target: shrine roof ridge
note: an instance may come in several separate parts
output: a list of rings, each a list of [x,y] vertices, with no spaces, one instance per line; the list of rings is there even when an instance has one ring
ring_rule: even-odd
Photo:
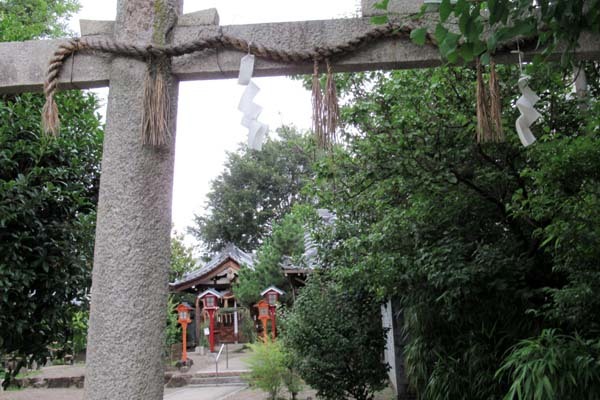
[[[187,274],[182,278],[170,284],[172,286],[176,286],[195,279],[209,273],[224,263],[229,258],[236,262],[241,266],[244,265],[249,268],[254,269],[254,260],[252,256],[240,249],[232,243],[228,243],[223,250],[218,253],[207,263],[198,269]]]

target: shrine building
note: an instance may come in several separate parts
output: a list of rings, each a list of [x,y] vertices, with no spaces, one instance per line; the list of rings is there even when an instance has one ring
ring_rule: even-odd
[[[241,332],[242,318],[252,318],[255,327],[256,309],[248,310],[239,306],[232,289],[233,285],[238,281],[239,271],[243,268],[254,268],[255,261],[252,255],[245,252],[230,242],[226,247],[205,264],[201,265],[198,269],[187,274],[181,279],[169,284],[171,292],[190,293],[195,296],[193,316],[189,331],[189,342],[198,345],[201,333],[201,327],[209,318],[208,314],[203,308],[203,303],[198,296],[208,291],[215,295],[219,310],[215,322],[215,336],[217,344],[242,342],[246,341]],[[314,267],[312,262],[299,266],[292,263],[290,259],[284,259],[281,265],[282,271],[289,281],[292,288],[290,295],[295,298],[298,289],[303,286],[306,277]],[[303,258],[312,261],[314,248],[310,243]]]

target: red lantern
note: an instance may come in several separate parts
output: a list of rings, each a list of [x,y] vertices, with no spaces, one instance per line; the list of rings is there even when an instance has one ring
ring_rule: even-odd
[[[214,353],[214,324],[215,314],[219,307],[218,304],[218,299],[222,298],[222,294],[214,289],[209,289],[197,296],[203,301],[203,308],[208,312],[209,316],[209,341],[210,351]]]
[[[185,366],[187,359],[187,325],[191,322],[190,313],[192,309],[189,304],[185,303],[180,303],[176,309],[178,313],[178,321],[182,327],[182,361]]]
[[[263,337],[266,341],[267,329],[267,320],[271,319],[270,314],[270,309],[269,305],[265,300],[261,300],[254,306],[258,308],[258,317],[260,320],[263,326]]]
[[[264,298],[263,302],[264,301],[268,304],[269,308],[271,323],[272,334],[272,338],[275,339],[276,337],[276,305],[279,300],[280,296],[284,295],[284,292],[280,289],[274,286],[270,286],[270,287],[262,291],[260,295]]]

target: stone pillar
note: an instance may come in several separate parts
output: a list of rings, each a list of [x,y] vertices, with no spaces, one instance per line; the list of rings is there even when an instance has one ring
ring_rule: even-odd
[[[197,346],[199,346],[201,336],[200,335],[205,333],[201,332],[202,319],[202,315],[199,303],[200,299],[196,296],[195,305],[195,322],[196,320],[195,328],[195,332],[197,340]]]
[[[97,221],[85,386],[85,398],[91,400],[158,400],[163,398],[163,352],[170,246],[171,212],[176,111],[178,83],[170,81],[171,129],[173,136],[170,144],[160,149],[141,145],[141,120],[146,67],[145,62],[117,57],[112,63]],[[126,42],[149,43],[166,43],[170,26],[181,11],[182,2],[178,0],[118,0],[115,39]]]
[[[234,340],[237,345],[239,339],[238,322],[238,315],[237,306],[237,302],[234,298]]]

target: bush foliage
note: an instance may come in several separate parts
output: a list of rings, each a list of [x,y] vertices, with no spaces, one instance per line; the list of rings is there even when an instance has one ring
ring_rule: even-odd
[[[382,361],[382,354],[385,344],[385,334],[381,322],[379,305],[365,290],[343,287],[335,282],[323,271],[312,275],[298,297],[292,310],[285,315],[283,338],[285,345],[293,355],[294,364],[303,380],[318,392],[318,396],[325,399],[341,399],[351,397],[358,400],[372,399],[375,392],[384,388],[387,382],[387,367]]]

